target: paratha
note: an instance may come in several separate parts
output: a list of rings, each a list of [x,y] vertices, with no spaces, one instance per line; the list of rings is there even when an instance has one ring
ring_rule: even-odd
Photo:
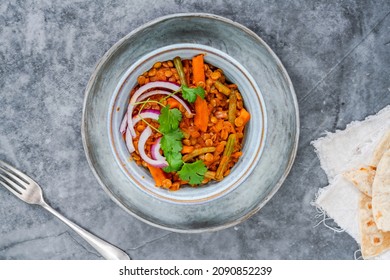
[[[375,166],[377,166],[383,155],[386,151],[390,149],[390,131],[387,131],[382,137],[375,149],[372,157],[370,165]]]
[[[370,197],[372,197],[372,186],[376,171],[376,167],[374,166],[363,166],[358,169],[349,171],[343,174],[346,179],[347,179],[356,187],[362,192]]]
[[[386,231],[390,231],[390,150],[387,150],[383,155],[378,164],[376,174],[374,178],[372,192],[372,197],[373,213],[375,221],[379,229]]]
[[[368,196],[362,193],[361,194],[359,205],[359,226],[361,238],[361,252],[364,259],[368,259],[376,256],[390,249],[390,232],[384,232],[378,229],[373,216],[372,207],[372,199]]]

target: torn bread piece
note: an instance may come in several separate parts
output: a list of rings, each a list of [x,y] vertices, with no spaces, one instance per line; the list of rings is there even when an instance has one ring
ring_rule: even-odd
[[[358,169],[351,170],[343,173],[344,177],[349,180],[352,184],[365,194],[372,197],[372,188],[373,182],[376,172],[376,168],[380,160],[383,155],[390,147],[390,130],[383,134],[375,148],[373,154],[370,165],[362,166]]]
[[[379,229],[386,231],[390,231],[390,150],[387,150],[383,155],[381,159],[378,164],[376,174],[374,178],[372,192],[372,197],[373,213],[375,221]]]
[[[374,166],[378,166],[379,162],[386,151],[390,149],[390,130],[389,130],[383,135],[376,147],[373,154],[370,165]]]
[[[372,258],[390,249],[390,232],[384,232],[378,229],[374,220],[372,209],[372,199],[368,196],[362,193],[361,193],[360,197],[359,206],[359,225],[361,241],[361,252],[364,259]]]
[[[361,168],[354,170],[349,171],[344,173],[343,176],[347,179],[357,188],[362,192],[370,197],[372,197],[372,186],[373,182],[376,172],[376,167],[374,166],[362,166]]]

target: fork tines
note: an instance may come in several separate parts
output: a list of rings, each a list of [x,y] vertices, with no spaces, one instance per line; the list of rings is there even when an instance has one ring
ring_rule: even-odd
[[[30,183],[28,179],[23,173],[6,163],[0,160],[0,183],[10,191],[16,195],[20,195],[21,193],[21,188],[26,190],[25,184],[30,184]]]

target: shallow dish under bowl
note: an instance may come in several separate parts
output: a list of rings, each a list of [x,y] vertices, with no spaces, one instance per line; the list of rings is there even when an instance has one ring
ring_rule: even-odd
[[[294,91],[290,80],[282,64],[272,51],[256,34],[244,27],[225,18],[208,14],[176,14],[157,19],[133,31],[114,45],[103,57],[98,64],[87,86],[83,112],[82,132],[84,148],[90,165],[100,183],[113,200],[131,214],[152,225],[175,231],[186,232],[195,232],[221,229],[241,222],[255,213],[268,201],[279,188],[287,175],[295,157],[297,147],[299,130],[298,108]],[[129,160],[128,155],[118,132],[119,123],[124,113],[128,97],[127,88],[133,87],[137,76],[149,68],[157,61],[173,59],[173,55],[190,56],[195,52],[206,52],[205,59],[226,71],[227,78],[238,85],[243,94],[244,103],[252,114],[252,118],[246,132],[243,150],[244,155],[236,165],[229,176],[220,182],[199,188],[185,188],[175,192],[155,188],[149,174]]]

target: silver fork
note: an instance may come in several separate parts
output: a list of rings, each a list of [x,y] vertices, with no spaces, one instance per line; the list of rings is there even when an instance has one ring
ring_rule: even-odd
[[[76,232],[103,256],[104,258],[114,260],[130,260],[129,256],[124,252],[116,247],[90,233],[84,229],[69,220],[63,216],[46,203],[43,197],[42,190],[40,186],[36,182],[26,175],[8,164],[0,160],[0,184],[2,185],[17,197],[26,203],[40,205],[61,220]]]

